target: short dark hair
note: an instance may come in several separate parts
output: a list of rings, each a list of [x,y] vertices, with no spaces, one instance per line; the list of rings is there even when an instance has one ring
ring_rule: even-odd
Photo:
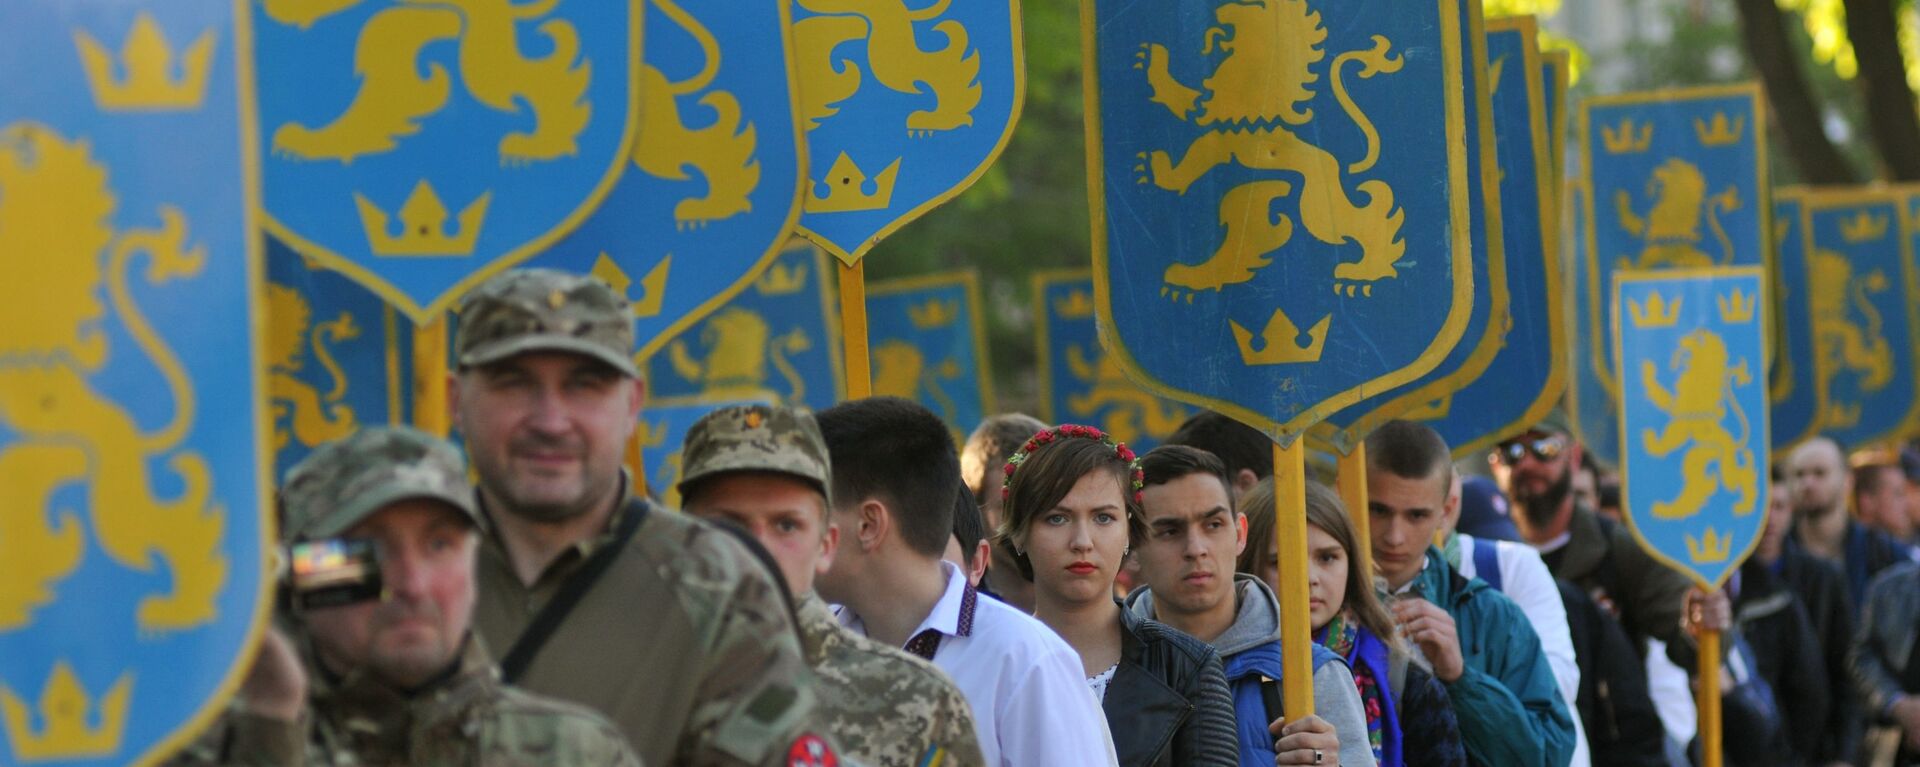
[[[895,397],[875,397],[846,402],[820,412],[817,417],[833,466],[833,496],[838,505],[856,505],[868,498],[878,498],[888,506],[906,544],[915,552],[934,557],[942,556],[952,532],[955,497],[961,490],[958,461],[950,431],[937,415],[915,402]]]
[[[973,494],[966,491],[964,487],[955,495],[953,529],[953,535],[958,542],[964,562],[970,567],[974,564],[979,542],[985,538],[987,534],[983,515],[979,507],[973,500]]]
[[[1221,482],[1230,501],[1229,507],[1233,509],[1234,487],[1224,463],[1218,457],[1207,451],[1198,448],[1182,445],[1164,444],[1139,457],[1139,465],[1143,475],[1144,485],[1148,487],[1165,484],[1192,474],[1209,474]]]
[[[1032,565],[1013,545],[1015,539],[1029,529],[1034,519],[1048,512],[1070,493],[1083,476],[1096,471],[1107,471],[1118,484],[1130,545],[1138,545],[1145,535],[1145,523],[1131,487],[1132,465],[1121,459],[1114,448],[1101,441],[1081,438],[1061,438],[1042,446],[1027,456],[1007,483],[1007,495],[999,528],[995,533],[994,544],[1009,546],[1024,576],[1033,581]]]
[[[1855,467],[1852,472],[1854,500],[1857,505],[1860,498],[1875,494],[1888,481],[1903,481],[1904,477],[1898,465],[1876,462]]]
[[[1047,425],[1036,418],[1022,413],[1005,413],[991,416],[983,420],[968,438],[961,452],[962,479],[970,490],[976,505],[986,503],[988,492],[997,492],[1001,484],[999,480],[1001,468],[1009,457],[1034,435],[1046,429]]]
[[[1451,483],[1452,468],[1450,451],[1444,439],[1432,428],[1423,424],[1402,420],[1392,420],[1380,427],[1365,440],[1369,469],[1378,469],[1400,478],[1417,480],[1433,477],[1438,473],[1446,482]]]
[[[1193,447],[1209,452],[1224,465],[1226,477],[1237,476],[1241,470],[1250,470],[1258,479],[1272,476],[1274,465],[1273,452],[1274,442],[1258,430],[1213,411],[1204,411],[1190,418],[1177,429],[1163,444]]]

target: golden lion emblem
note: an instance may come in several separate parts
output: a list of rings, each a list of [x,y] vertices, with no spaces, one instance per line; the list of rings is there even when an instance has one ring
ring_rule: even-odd
[[[1822,364],[1815,367],[1830,376],[1842,372],[1851,372],[1860,375],[1858,386],[1864,392],[1879,392],[1891,382],[1894,370],[1891,349],[1883,332],[1884,320],[1869,295],[1884,292],[1890,287],[1886,274],[1876,270],[1855,281],[1851,262],[1843,255],[1824,249],[1815,249],[1808,272],[1810,282],[1808,298],[1814,331],[1814,345]],[[1865,320],[1864,327],[1854,321],[1849,314],[1856,310]]]
[[[697,102],[716,116],[709,126],[697,129],[687,128],[677,99],[708,89],[721,64],[721,49],[711,32],[672,0],[651,0],[653,5],[696,40],[705,58],[700,71],[682,82],[671,82],[657,67],[641,65],[642,126],[633,156],[635,164],[651,176],[674,181],[689,180],[688,168],[697,171],[705,182],[706,196],[683,199],[674,206],[675,220],[680,227],[698,227],[751,210],[749,198],[759,183],[760,167],[754,156],[757,138],[752,123],[741,126],[741,110],[737,97],[725,90],[711,90]]]
[[[276,284],[268,284],[270,396],[274,425],[274,450],[284,449],[294,438],[308,448],[347,437],[359,427],[352,407],[343,401],[350,382],[332,354],[330,345],[356,338],[360,332],[350,313],[342,311],[336,320],[314,324],[310,321],[312,312],[307,300],[296,289]],[[305,366],[308,347],[329,377],[332,387],[324,394],[297,376]]]
[[[1344,77],[1349,64],[1360,64],[1357,73],[1362,79],[1399,71],[1405,61],[1390,54],[1390,41],[1374,35],[1372,48],[1336,55],[1330,68],[1333,91],[1349,117],[1367,138],[1366,156],[1350,162],[1337,157],[1288,129],[1307,124],[1313,116],[1303,105],[1315,97],[1316,66],[1325,58],[1326,29],[1305,0],[1251,0],[1221,4],[1215,11],[1218,26],[1208,29],[1198,46],[1200,55],[1226,52],[1199,90],[1181,83],[1170,72],[1170,52],[1163,44],[1143,44],[1136,67],[1144,69],[1155,101],[1179,119],[1215,128],[1192,142],[1178,162],[1166,151],[1141,152],[1142,182],[1182,194],[1213,169],[1230,164],[1257,170],[1295,172],[1302,177],[1298,206],[1300,221],[1317,240],[1332,245],[1354,242],[1362,248],[1359,260],[1335,266],[1335,289],[1350,296],[1370,293],[1372,282],[1397,276],[1396,264],[1406,251],[1400,234],[1405,212],[1395,207],[1393,188],[1384,180],[1364,180],[1350,191],[1346,178],[1369,171],[1379,159],[1381,139],[1372,122],[1349,95]],[[1227,192],[1220,201],[1220,220],[1225,232],[1219,248],[1204,264],[1171,264],[1162,277],[1171,290],[1198,292],[1246,282],[1270,263],[1269,255],[1292,239],[1294,223],[1287,215],[1272,213],[1273,203],[1295,191],[1288,181],[1268,180],[1245,183]],[[1355,191],[1366,204],[1355,203]]]
[[[421,56],[432,43],[458,40],[457,66],[462,84],[473,99],[495,111],[516,115],[531,111],[532,130],[506,133],[497,145],[502,165],[523,165],[577,154],[576,137],[587,128],[592,109],[585,96],[591,80],[591,64],[581,56],[577,29],[567,20],[547,18],[560,0],[536,0],[518,5],[508,0],[433,0],[395,5],[375,13],[359,32],[353,67],[361,86],[347,109],[326,125],[311,127],[291,122],[280,125],[272,135],[272,151],[307,160],[351,161],[362,156],[394,151],[401,140],[421,132],[421,122],[446,107],[453,86],[446,67],[435,62],[421,67]],[[360,4],[361,0],[263,0],[263,10],[273,20],[305,29],[321,19]],[[540,59],[528,58],[520,49],[520,25],[536,21],[550,52]]]
[[[94,541],[115,563],[145,573],[166,574],[172,589],[142,598],[135,615],[142,631],[180,630],[214,620],[216,596],[225,583],[228,564],[221,551],[225,511],[213,501],[209,468],[200,453],[180,448],[195,422],[195,396],[185,368],[132,299],[129,276],[135,256],[145,254],[144,280],[152,286],[196,276],[206,263],[203,249],[187,247],[186,224],[178,209],[160,208],[161,228],[115,232],[111,223],[117,204],[105,167],[93,160],[85,140],[68,140],[43,125],[22,122],[0,129],[0,274],[0,320],[9,330],[0,337],[0,421],[19,436],[0,450],[0,588],[0,632],[29,625],[35,610],[54,600],[57,585],[78,567],[85,549],[79,511],[49,508],[56,490],[82,484]],[[156,429],[143,428],[126,408],[95,390],[88,377],[106,367],[112,352],[103,325],[109,309],[164,381],[174,408],[170,419]],[[172,499],[157,498],[149,465],[163,456],[180,489]]]
[[[800,89],[802,119],[809,131],[839,112],[837,104],[854,95],[862,85],[862,62],[882,86],[899,93],[933,96],[934,108],[912,111],[904,123],[910,135],[923,135],[972,125],[972,112],[982,99],[978,50],[968,53],[968,34],[962,22],[950,19],[936,23],[931,29],[945,38],[946,46],[935,50],[921,49],[916,24],[933,21],[945,13],[952,0],[936,0],[927,8],[911,11],[902,0],[797,0],[801,7],[818,15],[793,23],[797,64],[807,87]],[[835,58],[839,45],[864,38],[868,44],[865,62]]]
[[[1707,329],[1697,329],[1684,336],[1668,367],[1679,373],[1670,392],[1662,383],[1653,360],[1642,360],[1642,379],[1650,401],[1670,418],[1664,429],[1642,431],[1643,448],[1651,458],[1662,459],[1684,447],[1682,466],[1685,483],[1679,495],[1671,501],[1656,501],[1649,512],[1657,519],[1683,519],[1698,513],[1718,488],[1739,494],[1733,512],[1741,516],[1754,512],[1758,477],[1753,451],[1747,446],[1751,433],[1750,425],[1730,387],[1749,384],[1751,378],[1746,359],[1732,365],[1724,339]],[[1741,425],[1741,433],[1737,439],[1721,422],[1729,408]]]
[[[905,340],[891,339],[878,344],[872,348],[873,366],[872,391],[875,396],[891,396],[919,401],[923,390],[935,405],[941,418],[951,426],[957,421],[958,406],[942,385],[960,380],[962,373],[958,361],[950,358],[930,367],[922,350]],[[964,441],[964,435],[956,434],[956,440]]]
[[[677,339],[668,347],[669,361],[677,376],[702,385],[701,399],[714,401],[769,398],[775,400],[783,399],[768,389],[767,365],[769,360],[788,385],[791,393],[784,400],[795,403],[803,403],[806,396],[805,381],[788,357],[811,349],[811,341],[799,327],[775,337],[765,319],[755,312],[739,307],[730,307],[706,320],[701,332],[701,343],[710,350],[704,360],[696,359],[688,350],[684,341]]]
[[[1187,417],[1187,412],[1178,405],[1160,399],[1134,385],[1125,375],[1117,359],[1103,353],[1096,361],[1089,359],[1085,348],[1077,345],[1067,347],[1068,367],[1078,379],[1091,386],[1086,393],[1068,397],[1068,410],[1082,419],[1091,418],[1105,409],[1101,428],[1120,442],[1137,443],[1142,436],[1163,437],[1172,433]]]
[[[1655,170],[1648,184],[1648,191],[1656,200],[1644,218],[1633,209],[1632,196],[1625,190],[1618,190],[1615,201],[1622,228],[1645,244],[1635,257],[1617,259],[1617,268],[1697,267],[1731,263],[1734,255],[1731,242],[1720,220],[1721,215],[1739,210],[1740,204],[1737,187],[1731,186],[1709,197],[1707,180],[1697,166],[1679,158],[1669,158]],[[1703,238],[1700,230],[1703,220],[1721,248],[1717,259],[1700,249]]]

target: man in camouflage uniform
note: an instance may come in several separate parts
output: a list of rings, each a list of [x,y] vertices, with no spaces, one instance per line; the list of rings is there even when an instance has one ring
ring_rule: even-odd
[[[939,764],[956,767],[984,764],[969,705],[956,686],[931,663],[842,628],[823,600],[814,593],[813,578],[828,569],[840,534],[829,518],[830,462],[815,418],[804,409],[750,404],[717,410],[695,423],[686,435],[679,488],[685,509],[692,515],[736,524],[757,538],[772,555],[799,601],[797,607],[807,660],[815,672],[821,709],[818,715],[847,755],[877,767],[919,767],[936,754],[945,754]]]
[[[591,706],[612,718],[644,760],[656,764],[744,767],[825,764],[838,761],[823,735],[808,731],[815,703],[796,628],[779,578],[739,540],[717,527],[654,506],[631,488],[621,465],[644,399],[644,387],[632,359],[634,336],[630,304],[598,279],[548,270],[512,270],[469,292],[460,307],[450,399],[478,477],[480,506],[493,526],[479,557],[480,600],[475,621],[480,635],[500,651],[506,680],[534,691]]]
[[[368,429],[317,450],[289,473],[284,493],[283,541],[293,543],[341,537],[374,542],[383,584],[379,597],[328,607],[297,607],[283,618],[295,639],[271,629],[231,710],[173,763],[185,765],[473,765],[550,763],[636,767],[640,764],[611,722],[589,710],[501,685],[484,645],[469,632],[475,594],[473,576],[482,521],[466,485],[463,462],[451,444],[410,429]]]

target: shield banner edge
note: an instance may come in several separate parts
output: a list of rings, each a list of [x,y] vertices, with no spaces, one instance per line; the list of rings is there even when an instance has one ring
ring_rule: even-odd
[[[1775,203],[1790,199],[1796,206],[1803,262],[1811,256],[1813,247],[1806,195],[1812,191],[1809,187],[1794,186],[1775,189],[1772,194]],[[1826,397],[1826,380],[1817,367],[1818,357],[1817,353],[1814,360],[1805,361],[1812,373],[1813,399],[1812,414],[1805,429],[1784,444],[1794,448],[1820,433],[1820,408]],[[1777,355],[1785,355],[1785,339],[1776,333],[1769,340]],[[1784,330],[1786,312],[1776,304],[1777,317],[1770,330]],[[1773,258],[1770,273],[1779,275],[1780,254],[1776,245],[1771,254]],[[1806,300],[1803,291],[1793,300]],[[1776,355],[1776,361],[1783,358]],[[1813,342],[1809,339],[1810,348]]]
[[[1013,86],[1012,103],[1006,126],[993,148],[979,164],[954,186],[899,216],[850,251],[825,236],[797,223],[791,228],[795,234],[808,240],[830,254],[843,265],[850,267],[858,262],[879,243],[932,210],[959,196],[974,185],[997,161],[1010,142],[1023,112],[1025,92],[1025,67],[1023,29],[1019,0],[1008,0],[1010,7],[1011,50],[1013,62]],[[808,181],[803,174],[803,188]]]
[[[1665,566],[1687,576],[1705,590],[1718,590],[1738,569],[1737,565],[1749,558],[1758,547],[1763,536],[1757,533],[1723,571],[1719,578],[1710,581],[1691,565],[1680,562],[1661,551],[1644,535],[1629,505],[1631,474],[1625,465],[1631,453],[1627,450],[1630,440],[1626,424],[1624,396],[1617,396],[1613,412],[1620,425],[1620,496],[1628,528],[1636,542],[1644,552]],[[1627,283],[1694,277],[1753,277],[1758,279],[1763,295],[1767,286],[1766,266],[1738,266],[1734,267],[1693,268],[1649,270],[1617,270],[1615,274],[1609,312],[1614,331],[1612,345],[1615,362],[1622,357],[1618,310],[1622,286]],[[1770,446],[1771,413],[1764,409],[1756,419],[1759,426],[1752,436],[1762,446]],[[1767,301],[1758,301],[1763,353],[1767,344],[1766,330],[1772,308]],[[1771,482],[1768,472],[1757,472],[1760,489],[1767,488]],[[1767,383],[1763,375],[1759,380],[1763,390]],[[1766,521],[1763,514],[1757,522],[1764,527]]]
[[[640,103],[639,88],[643,46],[642,19],[646,0],[626,0],[629,10],[629,49],[627,73],[630,87],[623,134],[610,166],[573,212],[541,234],[474,269],[439,294],[422,303],[367,267],[297,234],[271,214],[262,196],[255,205],[263,229],[292,249],[362,285],[399,310],[417,324],[428,324],[447,313],[461,295],[493,276],[531,258],[566,237],[597,210],[627,169],[638,136]]]
[[[1920,306],[1916,306],[1916,299],[1920,297],[1920,275],[1916,275],[1915,253],[1912,241],[1915,234],[1909,226],[1906,196],[1900,190],[1889,187],[1852,189],[1812,190],[1803,195],[1803,208],[1810,249],[1812,234],[1811,222],[1816,211],[1857,205],[1886,203],[1894,206],[1899,225],[1899,246],[1901,250],[1901,268],[1910,342],[1920,341]],[[1915,371],[1913,383],[1914,397],[1907,414],[1892,423],[1888,428],[1865,439],[1854,439],[1857,448],[1912,433],[1920,419],[1920,371]],[[1826,422],[1829,407],[1830,392],[1825,383],[1830,380],[1832,371],[1816,347],[1816,376],[1821,383],[1817,391],[1820,398],[1816,403],[1815,432],[1819,433]]]
[[[1112,298],[1109,283],[1109,256],[1102,139],[1104,129],[1100,112],[1098,14],[1099,0],[1084,0],[1081,7],[1083,86],[1089,202],[1096,316],[1101,342],[1133,383],[1155,396],[1215,411],[1260,430],[1285,447],[1304,435],[1311,426],[1333,412],[1420,377],[1436,368],[1464,334],[1471,310],[1472,291],[1470,226],[1454,226],[1452,233],[1452,305],[1433,342],[1413,362],[1399,370],[1353,386],[1283,420],[1225,400],[1177,389],[1156,379],[1133,358],[1113,322]],[[1450,219],[1456,222],[1468,221],[1470,202],[1467,198],[1463,82],[1465,28],[1454,0],[1437,0],[1444,59],[1442,74],[1446,95]]]

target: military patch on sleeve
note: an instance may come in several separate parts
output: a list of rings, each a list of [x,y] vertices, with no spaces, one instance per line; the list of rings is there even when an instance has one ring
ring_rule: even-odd
[[[797,738],[789,749],[787,762],[790,767],[838,767],[839,763],[836,755],[831,746],[821,737],[810,733],[806,733]]]

